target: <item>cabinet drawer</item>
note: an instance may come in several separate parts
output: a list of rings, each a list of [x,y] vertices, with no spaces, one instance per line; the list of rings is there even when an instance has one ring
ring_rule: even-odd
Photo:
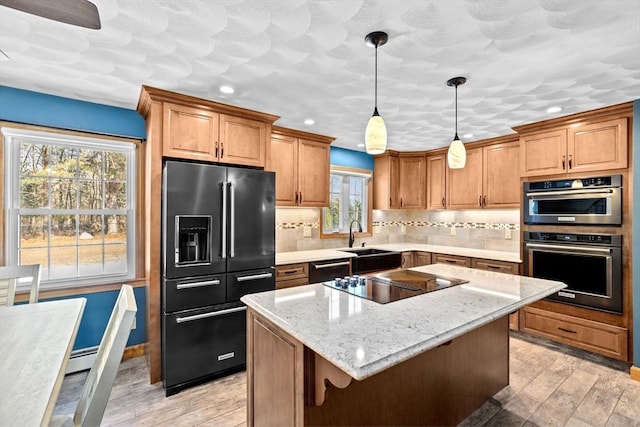
[[[473,258],[472,263],[472,268],[503,273],[510,274],[519,274],[519,266],[518,264],[501,261],[478,259]]]
[[[447,255],[434,253],[432,256],[432,261],[434,264],[437,263],[456,265],[464,267],[471,267],[471,259],[466,257],[457,256],[451,255]]]
[[[424,252],[420,251],[414,253],[414,267],[422,266],[431,264],[432,260],[432,256],[430,252]]]
[[[276,282],[276,289],[281,289],[299,286],[307,285],[308,284],[308,280],[305,276],[305,278],[301,278],[288,280],[281,280]]]
[[[552,312],[529,307],[524,307],[524,311],[522,330],[533,334],[617,359],[627,361],[628,357],[627,343],[628,339],[628,329]]]
[[[308,263],[300,263],[298,264],[292,264],[276,266],[276,282],[284,280],[298,279],[301,278],[308,279]]]

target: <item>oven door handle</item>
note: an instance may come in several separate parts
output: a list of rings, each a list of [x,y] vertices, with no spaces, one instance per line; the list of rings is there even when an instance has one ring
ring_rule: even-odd
[[[578,195],[587,195],[592,197],[597,196],[609,197],[613,194],[615,190],[613,189],[604,190],[600,189],[596,190],[591,190],[588,189],[584,190],[577,190],[555,191],[550,191],[532,192],[526,193],[526,196],[533,199],[540,198],[545,198],[541,196],[555,196]]]
[[[181,323],[203,319],[207,318],[220,316],[236,312],[242,311],[246,311],[247,307],[243,305],[243,307],[232,308],[218,311],[214,311],[200,314],[183,317],[176,317],[176,323]]]
[[[525,247],[544,249],[555,249],[562,250],[568,252],[580,252],[603,253],[611,253],[611,248],[599,248],[589,247],[573,246],[563,245],[543,244],[529,243],[525,243]]]

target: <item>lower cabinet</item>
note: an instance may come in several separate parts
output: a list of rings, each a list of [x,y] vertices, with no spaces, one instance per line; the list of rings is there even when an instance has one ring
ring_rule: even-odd
[[[590,320],[530,307],[524,307],[522,311],[522,331],[538,336],[549,339],[624,361],[628,361],[628,329]]]
[[[436,253],[432,253],[432,263],[440,263],[444,264],[457,265],[463,267],[471,267],[471,258],[461,256],[453,255],[448,255]]]
[[[508,274],[513,274],[518,275],[520,271],[520,264],[502,261],[489,260],[473,258],[471,264],[472,264],[472,268]],[[509,315],[509,325],[511,330],[519,330],[520,326],[519,317],[519,310]]]
[[[402,252],[401,268],[405,269],[414,267],[414,252],[410,251],[406,251],[408,252]]]
[[[418,252],[414,252],[413,259],[414,265],[412,266],[417,267],[425,265],[428,265],[432,263],[432,254],[429,252],[416,251]]]
[[[280,289],[298,286],[307,285],[308,283],[308,263],[300,263],[296,264],[279,265],[275,267],[275,275],[276,273],[275,281],[276,289]]]

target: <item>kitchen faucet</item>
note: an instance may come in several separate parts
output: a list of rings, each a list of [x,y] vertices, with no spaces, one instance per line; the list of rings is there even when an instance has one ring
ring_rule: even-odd
[[[357,220],[352,220],[350,224],[349,231],[349,237],[348,244],[349,248],[352,248],[353,246],[354,241],[354,237],[353,233],[352,228],[354,222],[358,224],[358,232],[362,233],[361,232],[363,231],[360,222]]]

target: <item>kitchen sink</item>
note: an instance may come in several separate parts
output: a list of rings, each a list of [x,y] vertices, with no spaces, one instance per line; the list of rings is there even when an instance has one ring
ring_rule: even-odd
[[[360,274],[397,268],[401,267],[402,256],[400,252],[379,249],[371,248],[357,248],[353,249],[345,249],[340,251],[357,254],[357,256],[351,259],[352,265],[352,274]]]

